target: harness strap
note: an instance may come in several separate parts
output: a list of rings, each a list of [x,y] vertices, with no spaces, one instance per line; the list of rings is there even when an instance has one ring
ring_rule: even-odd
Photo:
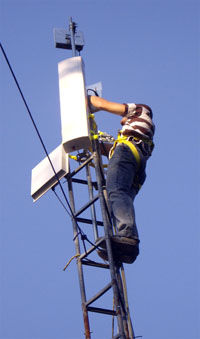
[[[132,152],[136,160],[137,164],[137,169],[139,169],[140,163],[140,156],[138,151],[135,145],[130,141],[128,141],[126,136],[122,136],[118,135],[118,139],[115,142],[111,150],[110,149],[110,153],[109,156],[111,160],[112,155],[113,156],[115,148],[116,148],[117,144],[122,143],[128,146]]]

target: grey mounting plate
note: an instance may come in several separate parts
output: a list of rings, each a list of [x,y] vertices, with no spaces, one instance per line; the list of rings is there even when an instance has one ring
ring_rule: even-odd
[[[71,36],[69,31],[65,29],[55,28],[54,29],[54,37],[55,47],[57,48],[68,49],[72,49],[71,40]],[[80,32],[76,32],[74,36],[75,36],[75,42],[76,50],[78,50],[80,52],[83,48],[84,44],[84,40],[83,33],[79,31]]]

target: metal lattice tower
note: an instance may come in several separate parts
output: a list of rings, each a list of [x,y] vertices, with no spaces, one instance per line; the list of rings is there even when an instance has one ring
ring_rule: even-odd
[[[91,339],[91,334],[89,316],[90,313],[102,314],[117,319],[117,329],[112,328],[112,339],[133,339],[135,338],[130,316],[123,264],[115,260],[112,243],[112,236],[115,231],[114,226],[109,211],[107,199],[104,170],[100,148],[101,144],[98,138],[97,127],[92,114],[89,114],[89,122],[90,134],[87,138],[87,147],[80,147],[80,141],[78,147],[73,146],[75,150],[83,149],[82,153],[78,152],[76,156],[71,156],[64,142],[51,153],[49,157],[33,169],[32,174],[32,197],[36,200],[46,192],[50,188],[54,189],[61,178],[65,177],[67,181],[69,197],[69,204],[73,226],[74,240],[80,289],[83,317],[85,332],[85,339]],[[55,30],[55,44],[57,48],[71,49],[73,56],[68,65],[70,69],[74,69],[74,62],[81,57],[76,57],[77,51],[80,52],[84,44],[82,32],[76,32],[76,25],[70,17],[69,31],[63,30]],[[85,279],[84,266],[109,271],[109,282],[90,298],[87,298],[87,279]],[[88,202],[76,210],[78,198],[75,193],[74,185],[79,185],[79,187],[86,187],[88,192]],[[108,307],[96,306],[96,303],[103,299],[110,292],[112,296],[113,305]],[[98,251],[102,252],[102,246],[107,252],[107,261],[93,259]],[[92,241],[83,231],[79,225],[91,225]],[[66,74],[66,70],[61,62],[60,69],[62,81]],[[71,162],[74,157],[79,163],[78,167],[72,170]],[[65,88],[62,92],[65,102],[65,107],[68,99],[74,102],[70,95],[67,100]],[[57,169],[53,169],[49,167],[50,158],[56,163]],[[90,218],[82,216],[87,210],[90,214]],[[73,80],[73,84],[76,93],[77,82]],[[100,210],[100,217],[97,218],[97,214]],[[85,101],[85,94],[81,96]],[[71,83],[67,88],[71,89]],[[97,209],[97,203],[101,206]],[[83,87],[83,80],[80,85]],[[80,112],[82,117],[82,109],[83,105]],[[75,79],[77,74],[75,69]],[[81,174],[81,178],[76,177]]]
[[[67,180],[70,204],[69,202],[72,219],[76,255],[82,306],[85,334],[85,339],[91,339],[89,313],[109,315],[117,318],[118,329],[116,334],[112,330],[112,339],[134,339],[135,337],[129,311],[124,271],[123,264],[115,261],[112,244],[113,227],[107,200],[104,172],[96,125],[91,114],[89,118],[91,132],[89,150],[85,149],[82,153],[78,153],[77,158],[79,165],[75,170],[70,171],[70,167],[67,169],[67,164],[70,157],[62,152],[62,144],[52,152],[53,162],[49,155],[32,172],[32,181],[33,185],[32,196],[36,200],[46,192],[50,188],[54,189],[56,185],[61,182],[59,180],[65,176]],[[86,293],[86,281],[84,273],[84,266],[95,267],[99,269],[110,271],[110,282],[100,289],[101,290],[88,299]],[[76,54],[76,50],[80,51],[83,47],[82,35],[75,32],[76,25],[70,19],[70,35],[65,33],[65,38],[59,42],[57,47],[62,48],[72,49],[74,57]],[[76,210],[75,203],[76,199],[73,188],[74,184],[83,185],[87,185],[89,200],[78,210]],[[94,306],[94,303],[104,296],[108,291],[112,291],[114,306],[113,308],[99,307]],[[100,252],[103,243],[107,253],[107,264],[91,259],[98,249]],[[79,223],[91,225],[93,234],[93,242],[84,234],[79,226]],[[99,221],[96,216],[96,209],[95,205],[97,201],[100,202],[101,220]],[[56,160],[62,160],[66,159],[58,169],[53,168],[53,163]],[[91,217],[90,219],[82,217],[80,215],[90,208]],[[86,179],[75,178],[78,173],[82,173],[85,168],[86,172]],[[90,166],[94,166],[95,182],[92,178]],[[104,229],[103,237],[99,237],[99,228]],[[40,176],[41,172],[46,174],[44,178]],[[49,163],[52,165],[49,172]],[[83,249],[81,254],[81,241]],[[96,189],[97,195],[93,194]],[[90,246],[88,249],[88,242]]]
[[[118,332],[115,336],[112,332],[112,338],[130,339],[134,339],[134,333],[129,312],[123,265],[115,262],[113,254],[111,239],[112,231],[112,222],[108,208],[104,174],[98,139],[92,138],[92,149],[90,153],[86,152],[84,155],[85,159],[77,169],[67,175],[68,187],[71,207],[74,216],[72,221],[73,225],[75,247],[76,251],[79,281],[81,296],[83,316],[85,331],[85,339],[91,339],[89,319],[89,312],[94,312],[113,316],[117,318],[118,328]],[[110,283],[105,286],[96,294],[87,301],[83,266],[88,265],[93,267],[97,267],[110,270]],[[93,225],[94,238],[95,242],[88,250],[84,242],[84,251],[80,254],[80,234],[78,223],[79,222]],[[78,212],[75,208],[75,197],[73,191],[73,183],[77,182],[79,185],[88,184],[89,200]],[[94,307],[93,303],[111,289],[113,290],[114,309],[109,309]],[[108,256],[108,264],[96,262],[90,259],[90,255],[103,243],[101,242],[105,242]],[[80,45],[83,46],[83,42],[76,42],[76,26],[71,17],[69,26],[71,46],[67,46],[72,49],[73,56],[76,56],[76,50],[80,50]],[[102,217],[102,221],[97,221],[96,216],[95,203],[99,198]],[[86,167],[86,181],[75,178],[76,174]],[[91,211],[91,219],[80,218],[80,216],[89,207]],[[92,182],[90,167],[92,162],[95,169],[96,179],[96,183]],[[98,228],[104,226],[104,236],[98,240],[99,236]],[[90,129],[95,134],[93,118],[90,118]],[[94,198],[94,185],[97,189],[98,193]],[[69,39],[69,35],[64,37]]]

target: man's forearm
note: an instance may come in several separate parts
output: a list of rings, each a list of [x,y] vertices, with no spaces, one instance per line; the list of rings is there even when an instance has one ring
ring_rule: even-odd
[[[89,98],[92,105],[99,110],[103,110],[117,115],[124,116],[124,115],[126,112],[126,106],[127,105],[123,104],[112,102],[109,101],[100,97],[94,96],[90,96]]]

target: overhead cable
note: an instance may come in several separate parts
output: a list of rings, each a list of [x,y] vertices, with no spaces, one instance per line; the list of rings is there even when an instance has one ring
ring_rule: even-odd
[[[59,202],[60,201],[70,217],[75,221],[78,231],[77,235],[81,233],[81,238],[86,252],[86,249],[84,241],[86,240],[90,243],[91,243],[78,224],[75,216],[70,205],[66,195],[64,191],[59,178],[56,172],[47,150],[34,120],[28,105],[26,101],[22,91],[15,75],[2,44],[0,42],[0,47],[8,66],[13,77],[20,94],[27,110],[30,118],[44,150],[47,157],[54,173],[57,181],[64,197],[68,207],[70,211],[70,213],[61,201],[59,198]],[[58,198],[56,194],[55,189],[53,189],[53,191],[57,197]]]
[[[5,51],[1,43],[0,44],[1,49],[9,68],[11,73],[13,77],[17,87],[19,91],[26,108],[28,112],[30,118],[41,143],[47,157],[49,161],[54,173],[62,192],[65,199],[70,210],[72,217],[73,215],[73,214],[72,210],[62,186],[60,182],[60,180],[56,172],[52,162],[50,158],[47,150],[44,143],[42,138],[37,127],[30,110],[19,84],[12,68]]]

